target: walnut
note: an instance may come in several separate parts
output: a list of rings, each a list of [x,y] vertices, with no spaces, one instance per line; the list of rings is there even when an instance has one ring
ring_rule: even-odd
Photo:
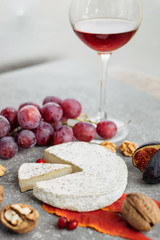
[[[3,176],[6,170],[0,163],[0,176]]]
[[[122,206],[122,213],[124,217],[128,222],[131,226],[140,231],[148,231],[154,226],[158,223],[160,222],[160,210],[158,206],[151,198],[146,195],[141,193],[136,192],[134,193],[128,194]]]
[[[39,213],[31,206],[29,205],[17,203],[17,204],[8,205],[3,207],[1,213],[1,220],[4,225],[13,231],[17,233],[24,233],[29,232],[34,228],[35,228],[38,222]]]
[[[132,156],[135,151],[138,147],[137,144],[133,143],[135,142],[124,141],[120,146],[119,149],[125,156],[130,157]]]
[[[113,143],[110,142],[106,140],[102,142],[101,141],[100,145],[105,147],[113,152],[117,153],[116,152],[116,148],[117,146]]]
[[[2,186],[0,184],[0,205],[2,203],[3,199],[4,190]]]

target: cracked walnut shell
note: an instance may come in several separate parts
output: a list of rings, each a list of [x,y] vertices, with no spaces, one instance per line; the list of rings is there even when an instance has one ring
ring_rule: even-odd
[[[2,203],[3,199],[4,190],[2,186],[0,184],[0,205]]]
[[[132,156],[135,151],[138,147],[137,144],[133,143],[135,142],[124,141],[120,146],[119,149],[125,156],[130,157]]]
[[[0,177],[3,176],[6,170],[0,163]]]
[[[105,147],[115,153],[116,153],[116,148],[117,146],[113,143],[110,142],[106,140],[102,142],[101,141],[100,145]]]
[[[34,228],[35,228],[38,222],[39,213],[33,207],[29,205],[17,203],[16,204],[8,205],[3,207],[1,211],[1,222],[7,227],[11,230],[17,233],[25,233],[29,232]]]
[[[124,217],[128,222],[131,226],[140,231],[148,231],[158,223],[160,222],[160,210],[158,206],[151,198],[146,195],[141,193],[136,192],[134,193],[128,194],[122,206],[122,213]]]

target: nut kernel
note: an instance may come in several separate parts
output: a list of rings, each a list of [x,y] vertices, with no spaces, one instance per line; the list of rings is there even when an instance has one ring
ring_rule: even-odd
[[[15,226],[20,224],[22,222],[22,218],[13,210],[11,209],[7,209],[9,210],[5,211],[4,215],[5,219],[13,225]]]
[[[27,215],[31,213],[31,209],[27,208],[28,207],[23,208],[19,205],[18,204],[14,204],[10,207],[12,207],[12,209],[17,210],[19,212],[24,215]]]
[[[2,203],[3,199],[4,190],[2,186],[0,184],[0,205]]]
[[[100,145],[105,147],[115,153],[116,153],[116,148],[117,146],[113,143],[110,142],[106,140],[102,142],[101,141]]]
[[[135,142],[124,141],[120,146],[119,149],[125,156],[130,157],[132,156],[135,151],[138,147],[137,144],[133,143]]]
[[[3,176],[5,173],[6,169],[0,164],[0,176]]]

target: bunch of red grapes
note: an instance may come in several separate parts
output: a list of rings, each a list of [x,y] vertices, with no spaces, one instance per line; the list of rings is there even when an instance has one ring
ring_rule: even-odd
[[[43,106],[41,107],[35,103],[31,102],[27,102],[20,105],[18,110],[12,107],[7,107],[2,110],[0,114],[0,157],[6,159],[12,158],[17,152],[19,148],[28,148],[32,147],[36,145],[40,146],[55,145],[67,142],[71,142],[75,139],[82,141],[89,142],[94,139],[97,134],[103,138],[108,139],[113,138],[117,131],[117,127],[115,123],[111,121],[100,121],[96,126],[89,122],[80,121],[76,123],[73,127],[68,126],[67,121],[69,119],[75,119],[79,117],[82,111],[81,104],[77,100],[69,98],[62,101],[60,98],[52,96],[47,96],[43,101]]]

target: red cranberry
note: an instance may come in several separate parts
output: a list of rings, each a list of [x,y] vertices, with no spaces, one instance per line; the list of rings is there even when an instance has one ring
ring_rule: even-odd
[[[70,220],[68,223],[68,228],[69,230],[73,230],[77,228],[78,224],[78,221],[76,220]]]
[[[60,217],[58,220],[57,225],[59,229],[63,229],[67,226],[67,222],[68,222],[67,218],[63,217]]]
[[[35,162],[38,163],[44,163],[46,162],[42,159],[39,159]]]

